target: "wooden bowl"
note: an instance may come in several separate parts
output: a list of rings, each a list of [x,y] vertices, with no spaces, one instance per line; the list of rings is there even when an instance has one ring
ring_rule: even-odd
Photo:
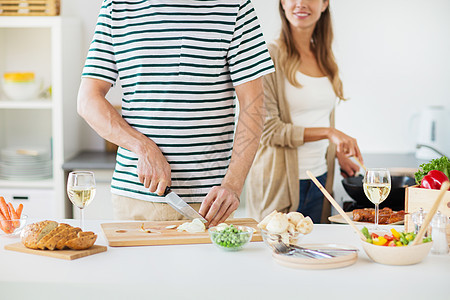
[[[423,243],[415,246],[404,246],[398,247],[380,246],[362,241],[361,242],[364,250],[369,257],[374,261],[381,264],[392,265],[407,265],[416,264],[420,262],[427,256],[430,251],[432,247],[432,242]]]

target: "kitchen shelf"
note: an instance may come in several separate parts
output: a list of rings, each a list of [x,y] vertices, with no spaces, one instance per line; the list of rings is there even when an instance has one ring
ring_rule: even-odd
[[[52,164],[52,178],[41,180],[0,180],[0,195],[25,195],[29,198],[27,206],[32,207],[36,204],[34,199],[45,199],[46,208],[41,211],[44,215],[35,217],[56,218],[62,218],[66,217],[65,188],[65,175],[62,165],[67,158],[72,156],[80,150],[81,128],[81,120],[77,114],[76,99],[84,60],[81,39],[81,28],[79,20],[71,17],[64,17],[0,16],[0,76],[6,72],[34,72],[37,78],[43,82],[43,87],[51,87],[52,92],[50,98],[46,99],[39,98],[28,101],[11,101],[0,92],[0,149],[23,147],[49,150],[51,154]]]
[[[0,109],[52,109],[53,104],[52,103],[50,99],[37,100],[27,101],[19,101],[1,100],[0,98]]]
[[[2,16],[0,19],[0,27],[5,28],[48,28],[53,27],[59,23],[61,23],[63,19],[68,19],[60,16],[44,16],[46,17],[38,16]]]
[[[28,188],[39,189],[53,189],[54,185],[53,180],[51,177],[50,179],[40,180],[19,180],[21,181],[14,180],[10,180],[0,179],[0,191],[1,189],[2,188],[23,188],[24,186]]]
[[[116,153],[112,152],[100,151],[89,150],[79,151],[75,156],[68,160],[63,164],[62,168],[67,171],[85,169],[110,170],[114,170],[116,162]]]

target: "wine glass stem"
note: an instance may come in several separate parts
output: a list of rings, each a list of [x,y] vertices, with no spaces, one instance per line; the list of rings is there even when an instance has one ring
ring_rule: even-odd
[[[80,220],[81,226],[82,231],[84,231],[84,210],[80,208],[80,212],[81,218]]]
[[[378,229],[378,225],[379,211],[379,205],[377,204],[375,204],[375,229]]]

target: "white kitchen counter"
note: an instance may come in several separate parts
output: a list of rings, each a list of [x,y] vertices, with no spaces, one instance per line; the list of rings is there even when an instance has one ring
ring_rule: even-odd
[[[130,247],[108,247],[108,251],[71,261],[4,250],[4,245],[11,243],[18,242],[19,238],[0,237],[0,299],[176,299],[322,299],[329,296],[335,299],[383,299],[387,298],[418,299],[448,299],[450,292],[446,285],[450,282],[450,255],[430,255],[420,264],[409,266],[390,266],[374,263],[366,256],[359,243],[357,236],[348,225],[315,225],[313,232],[300,243],[334,243],[351,245],[360,249],[358,260],[354,265],[339,269],[323,270],[310,270],[292,269],[278,265],[271,257],[271,250],[262,242],[252,242],[240,252],[226,252],[210,244]],[[100,221],[86,221],[86,229],[95,231],[99,236],[96,244],[107,245],[100,227]],[[79,220],[63,220],[73,225],[78,225]]]

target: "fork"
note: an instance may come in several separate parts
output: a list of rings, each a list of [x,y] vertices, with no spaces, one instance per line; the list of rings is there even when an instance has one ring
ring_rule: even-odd
[[[333,255],[319,251],[301,247],[296,245],[288,245],[283,242],[283,241],[279,240],[278,241],[274,246],[281,253],[287,253],[293,250],[295,250],[293,252],[296,250],[301,251],[301,253],[312,258],[331,258],[335,256]]]
[[[276,242],[277,243],[271,244],[271,245],[273,249],[274,249],[276,253],[290,255],[297,255],[304,256],[310,258],[316,258],[315,256],[310,254],[306,252],[298,251],[298,249],[291,248],[284,244],[284,245],[280,243]]]

